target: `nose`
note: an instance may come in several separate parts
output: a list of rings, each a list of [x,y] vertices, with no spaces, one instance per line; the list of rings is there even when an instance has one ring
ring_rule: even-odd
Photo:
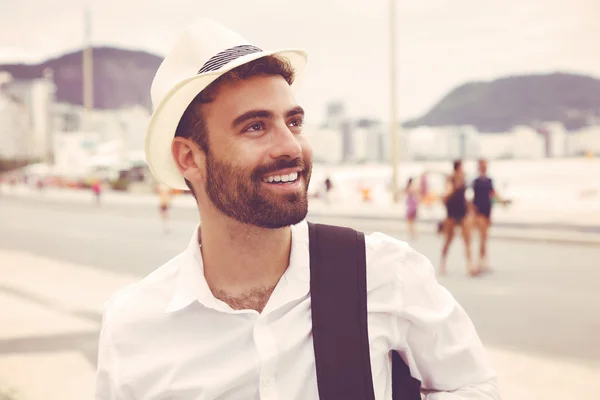
[[[271,157],[275,159],[282,158],[294,159],[300,157],[302,153],[302,147],[298,140],[297,136],[292,132],[286,124],[282,124],[281,126],[277,126],[273,133],[271,153]]]

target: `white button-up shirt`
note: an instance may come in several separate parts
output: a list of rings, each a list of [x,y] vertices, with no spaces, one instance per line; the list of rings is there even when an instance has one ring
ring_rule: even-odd
[[[116,292],[106,304],[100,338],[96,395],[96,400],[155,399],[199,400],[204,399],[233,399],[294,400],[319,399],[312,337],[308,229],[306,221],[292,227],[292,242],[289,266],[278,283],[262,313],[251,310],[235,310],[213,296],[204,277],[202,259],[196,230],[187,249],[141,281]],[[450,293],[438,284],[431,262],[404,243],[381,233],[366,235],[369,340],[375,399],[391,399],[391,363],[388,352],[393,349],[400,352],[406,360],[414,377],[420,380],[429,400],[472,399],[499,399],[493,368],[470,319]]]

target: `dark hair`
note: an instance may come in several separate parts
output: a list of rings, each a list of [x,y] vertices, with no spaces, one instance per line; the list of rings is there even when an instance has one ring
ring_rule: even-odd
[[[411,177],[410,176],[407,182],[406,189],[408,189],[413,181],[413,178]]]
[[[295,77],[295,72],[290,63],[285,59],[275,55],[269,55],[242,65],[233,69],[222,75],[214,81],[198,94],[187,107],[180,120],[176,129],[175,137],[181,137],[188,138],[196,142],[205,153],[209,153],[209,146],[206,125],[202,115],[201,106],[203,104],[211,103],[216,97],[220,89],[224,84],[247,79],[254,76],[270,76],[281,75],[291,86]],[[194,195],[190,182],[186,180],[187,185]]]
[[[291,85],[294,79],[294,71],[289,62],[281,57],[275,56],[265,56],[233,69],[222,75],[214,81],[198,94],[187,107],[180,120],[175,133],[175,137],[183,137],[193,139],[205,152],[209,149],[206,129],[199,105],[210,103],[215,99],[218,94],[219,90],[224,84],[247,79],[254,76],[265,75],[263,76],[280,75]]]
[[[453,163],[453,170],[456,171],[462,166],[462,160],[455,160]]]

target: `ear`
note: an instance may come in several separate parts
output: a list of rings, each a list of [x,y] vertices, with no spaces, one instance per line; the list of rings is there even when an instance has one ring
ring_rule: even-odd
[[[190,139],[181,137],[175,137],[172,143],[172,147],[171,149],[173,158],[182,176],[189,181],[195,184],[199,184],[204,181],[206,166],[205,161],[206,157],[204,151],[199,147],[197,143]]]

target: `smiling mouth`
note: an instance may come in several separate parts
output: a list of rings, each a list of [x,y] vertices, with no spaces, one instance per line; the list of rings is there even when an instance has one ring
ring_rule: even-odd
[[[294,172],[292,173],[280,175],[271,175],[264,178],[263,177],[263,182],[271,184],[288,184],[295,183],[299,178],[299,174],[298,172]]]

